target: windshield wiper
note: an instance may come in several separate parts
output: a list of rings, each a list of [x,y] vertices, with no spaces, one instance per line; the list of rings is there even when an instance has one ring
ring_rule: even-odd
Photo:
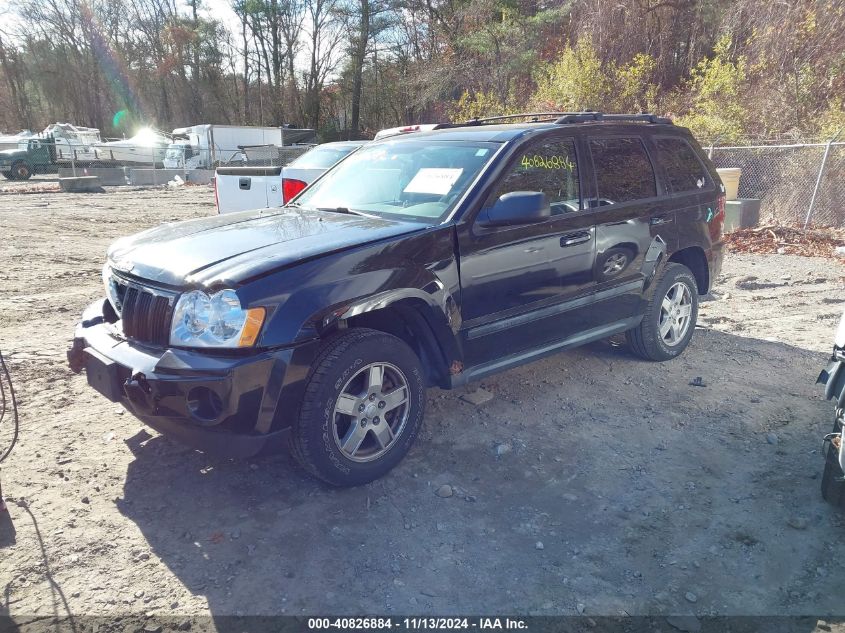
[[[315,210],[327,212],[332,212],[355,215],[363,217],[371,218],[375,218],[379,217],[365,212],[345,207],[333,207],[329,208],[318,208]]]

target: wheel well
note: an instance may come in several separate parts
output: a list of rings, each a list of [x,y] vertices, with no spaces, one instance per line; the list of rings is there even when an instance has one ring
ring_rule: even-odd
[[[447,362],[435,334],[424,315],[431,308],[424,301],[410,299],[399,301],[385,308],[371,311],[351,318],[346,321],[347,327],[365,327],[385,332],[403,340],[415,353],[419,359],[427,376],[429,386],[447,387],[450,381]]]
[[[708,293],[710,286],[709,269],[706,256],[702,248],[693,246],[675,252],[668,261],[682,264],[691,270],[696,280],[698,286],[699,294],[704,295]]]

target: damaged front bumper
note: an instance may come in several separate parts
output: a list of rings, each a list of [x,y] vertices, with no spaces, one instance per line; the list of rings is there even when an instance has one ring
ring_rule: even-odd
[[[103,316],[104,300],[89,305],[76,329],[73,344],[68,353],[69,364],[76,373],[85,370],[88,383],[111,401],[121,403],[145,424],[186,445],[214,454],[232,457],[247,457],[272,448],[284,440],[290,429],[275,419],[284,378],[292,358],[293,348],[238,355],[211,354],[181,349],[161,349],[143,346],[125,339]]]

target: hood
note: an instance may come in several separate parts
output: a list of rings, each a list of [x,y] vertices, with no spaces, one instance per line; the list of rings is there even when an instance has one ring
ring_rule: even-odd
[[[171,286],[199,286],[208,288],[221,285],[236,285],[253,277],[303,260],[344,249],[424,229],[426,224],[357,216],[348,214],[290,209],[256,210],[167,224],[117,241],[109,248],[108,259],[113,268],[139,278]]]
[[[18,148],[14,148],[12,149],[0,150],[0,159],[7,158],[11,158],[22,155],[26,155],[26,151]]]

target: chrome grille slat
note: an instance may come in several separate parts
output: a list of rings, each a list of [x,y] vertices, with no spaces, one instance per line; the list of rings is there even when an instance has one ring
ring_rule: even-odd
[[[126,337],[141,342],[165,347],[168,343],[175,295],[144,287],[130,281],[115,277],[115,282],[121,293],[121,313],[123,332]]]

